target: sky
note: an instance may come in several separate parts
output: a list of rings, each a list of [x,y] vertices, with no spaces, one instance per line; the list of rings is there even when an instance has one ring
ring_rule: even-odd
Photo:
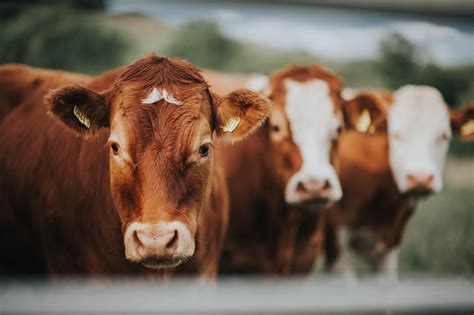
[[[238,3],[187,3],[159,2],[147,0],[124,1],[110,0],[108,9],[111,14],[130,12],[141,12],[177,26],[190,20],[203,19],[215,21],[226,35],[239,40],[256,43],[287,50],[302,50],[323,58],[339,61],[377,57],[379,43],[384,37],[393,32],[398,32],[421,47],[429,58],[442,65],[450,66],[474,62],[474,21],[449,17],[434,17],[419,15],[344,9],[323,8],[314,6]]]

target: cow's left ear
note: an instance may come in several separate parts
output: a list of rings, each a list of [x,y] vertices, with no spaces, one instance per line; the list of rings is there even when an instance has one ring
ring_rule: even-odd
[[[226,142],[235,142],[241,140],[253,132],[261,126],[270,114],[271,110],[271,101],[255,92],[243,89],[239,89],[224,96],[219,97],[214,95],[215,103],[215,113],[217,122],[216,131],[218,136],[222,138]]]
[[[51,90],[46,96],[44,101],[48,111],[52,115],[58,117],[61,122],[78,136],[88,137],[94,134],[102,127],[108,127],[109,123],[109,115],[110,107],[107,101],[107,92],[99,93],[93,91],[85,87],[77,85],[69,85],[55,90]]]
[[[456,111],[452,111],[450,115],[451,121],[451,128],[454,135],[464,140],[474,141],[474,103],[469,105]]]
[[[344,119],[347,129],[351,130],[355,130],[361,133],[373,134],[378,131],[379,132],[385,131],[387,127],[386,124],[386,115],[388,108],[388,106],[384,98],[374,92],[360,92],[350,99],[343,102],[343,109]]]

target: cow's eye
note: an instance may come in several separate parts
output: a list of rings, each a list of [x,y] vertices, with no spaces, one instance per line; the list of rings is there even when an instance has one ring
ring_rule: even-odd
[[[202,144],[199,148],[199,155],[202,157],[207,157],[209,153],[210,149],[210,145],[208,144]]]
[[[276,125],[272,125],[271,127],[271,131],[275,133],[278,133],[280,130],[280,126]]]
[[[115,155],[119,154],[120,148],[120,147],[117,143],[113,142],[111,144],[111,148],[114,155]]]

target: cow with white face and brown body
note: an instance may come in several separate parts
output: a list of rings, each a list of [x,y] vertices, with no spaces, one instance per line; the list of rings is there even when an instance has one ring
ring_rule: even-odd
[[[440,192],[442,187],[442,173],[451,134],[459,135],[460,126],[474,116],[467,111],[450,113],[439,91],[431,87],[410,85],[400,88],[389,98],[386,93],[365,92],[357,93],[344,105],[350,108],[372,107],[368,121],[367,129],[359,131],[348,131],[341,134],[339,155],[340,167],[339,175],[343,192],[343,199],[328,212],[328,219],[326,241],[326,257],[329,270],[337,274],[352,278],[353,272],[349,257],[349,247],[364,256],[373,264],[378,276],[391,280],[397,279],[398,265],[398,253],[406,224],[413,213],[420,198]]]
[[[256,134],[228,149],[223,155],[230,194],[230,224],[219,269],[224,273],[265,274],[308,274],[323,248],[325,208],[338,201],[343,193],[336,173],[337,165],[337,141],[341,129],[345,128],[344,118],[349,113],[343,113],[341,96],[342,83],[337,75],[321,66],[311,65],[307,66],[290,66],[273,74],[266,87],[261,84],[261,79],[250,76],[245,81],[241,77],[235,77],[236,82],[249,87],[258,83],[258,89],[262,89],[273,103],[273,109],[269,120]],[[204,72],[210,84],[219,91],[225,92],[232,75]]]
[[[8,254],[3,256],[0,269],[3,275],[24,274],[74,275],[143,273],[162,274],[174,270],[210,277],[216,275],[221,245],[226,231],[228,216],[228,195],[218,156],[214,149],[218,140],[236,142],[257,129],[265,121],[270,109],[270,102],[247,90],[238,90],[221,97],[213,93],[197,68],[183,61],[150,55],[121,70],[95,78],[61,72],[30,68],[27,79],[35,78],[35,87],[18,99],[20,103],[3,118],[0,125],[0,203],[1,207],[0,228],[1,251]],[[228,123],[239,120],[239,125],[229,129]]]

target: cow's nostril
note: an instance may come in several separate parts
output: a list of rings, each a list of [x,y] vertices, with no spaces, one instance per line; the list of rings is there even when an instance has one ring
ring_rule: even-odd
[[[323,191],[331,189],[331,185],[329,181],[330,180],[325,180],[324,184],[322,189]]]
[[[412,187],[416,186],[417,182],[415,176],[414,176],[410,174],[407,177],[408,186],[411,187]]]
[[[307,190],[305,186],[302,182],[298,182],[296,189],[297,192],[300,193],[307,193]]]
[[[432,175],[430,175],[427,179],[427,185],[430,186],[432,185],[434,180],[434,176]]]
[[[169,249],[171,249],[177,246],[178,240],[178,231],[176,230],[175,229],[174,234],[170,241],[166,244],[166,248]]]

